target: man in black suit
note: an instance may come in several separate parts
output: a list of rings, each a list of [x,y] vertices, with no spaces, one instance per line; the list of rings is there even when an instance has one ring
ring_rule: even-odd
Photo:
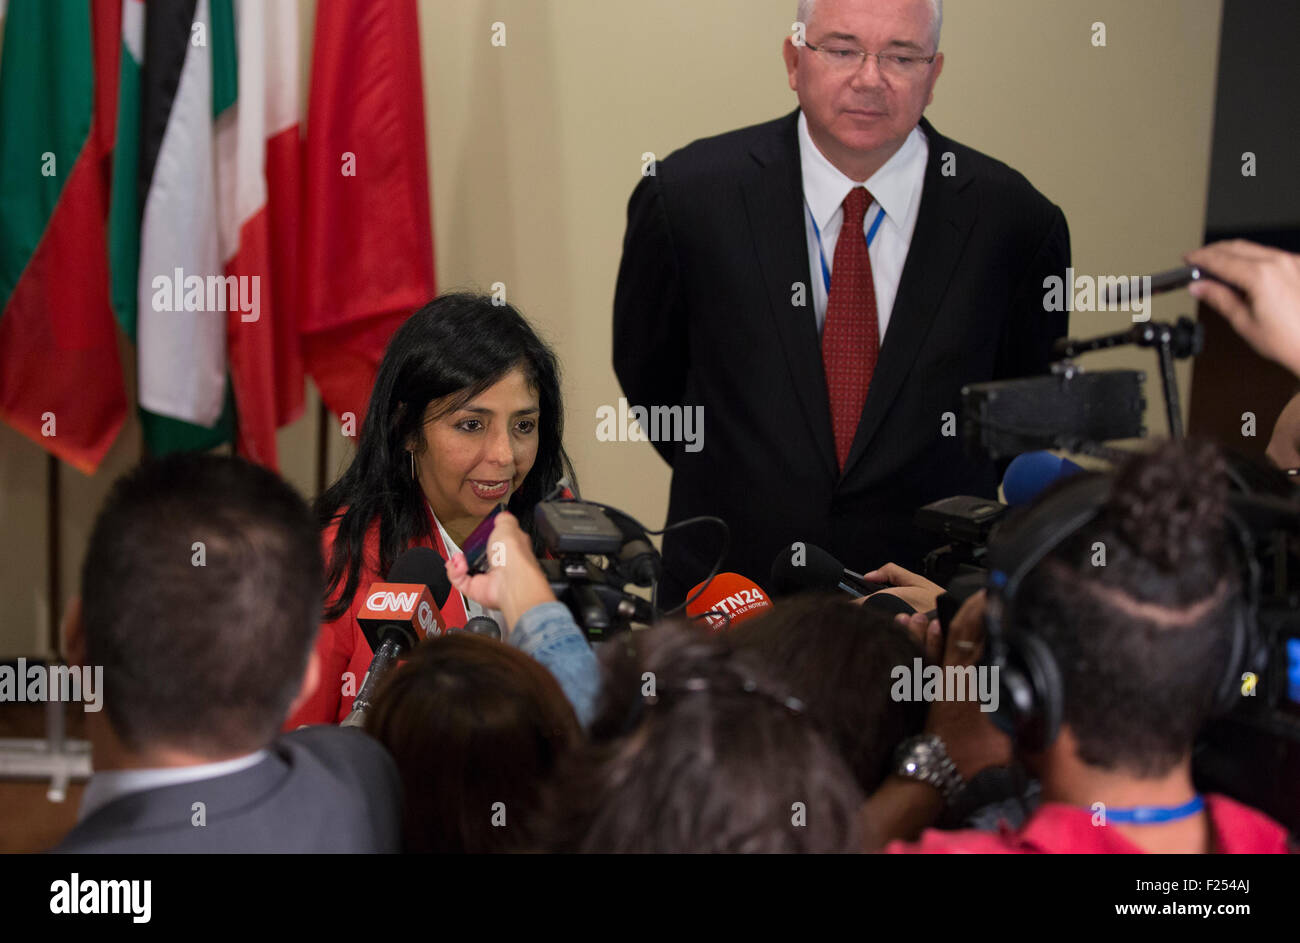
[[[393,762],[381,745],[357,730],[313,726],[276,738],[292,707],[308,695],[320,676],[313,644],[319,625],[323,575],[318,526],[306,505],[293,489],[270,471],[236,459],[199,454],[180,454],[144,463],[116,483],[95,523],[82,571],[82,593],[64,627],[69,662],[103,669],[103,710],[85,714],[95,770],[83,797],[79,822],[55,850],[59,852],[392,852],[400,850],[401,785]]]
[[[629,403],[646,407],[679,405],[703,412],[704,443],[655,442],[673,470],[668,521],[714,513],[731,527],[731,549],[722,566],[763,583],[776,553],[796,540],[823,546],[854,571],[870,570],[891,560],[914,570],[937,541],[915,531],[911,521],[918,506],[955,494],[994,496],[998,479],[992,463],[966,458],[959,444],[960,389],[969,383],[1042,373],[1068,316],[1044,311],[1044,279],[1069,265],[1069,234],[1064,215],[1012,168],[942,136],[921,117],[944,65],[938,46],[941,0],[802,0],[798,12],[805,31],[785,40],[784,60],[801,108],[784,118],[695,142],[654,165],[632,194],[614,309],[614,366]],[[717,550],[700,528],[666,535],[663,600],[672,603],[708,572]]]

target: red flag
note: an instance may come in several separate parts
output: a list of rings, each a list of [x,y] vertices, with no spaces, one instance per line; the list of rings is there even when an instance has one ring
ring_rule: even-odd
[[[333,0],[318,5],[307,123],[301,264],[300,324],[305,366],[333,413],[354,412],[359,425],[364,417],[377,366],[390,336],[411,312],[431,299],[436,292],[429,201],[417,13],[414,0]]]
[[[0,419],[87,475],[94,473],[126,419],[126,398],[109,295],[105,226],[114,135],[121,11],[121,0],[97,0],[90,4],[24,4],[11,7],[5,31],[0,94],[0,199],[4,209],[0,222]]]
[[[238,45],[238,97],[228,125],[218,123],[218,180],[221,190],[220,214],[223,240],[235,243],[234,255],[226,259],[226,275],[259,277],[258,311],[252,316],[231,306],[227,321],[228,360],[237,407],[239,455],[277,469],[276,429],[296,419],[303,412],[303,370],[295,309],[297,266],[300,143],[297,14],[293,0],[266,0],[240,9]]]

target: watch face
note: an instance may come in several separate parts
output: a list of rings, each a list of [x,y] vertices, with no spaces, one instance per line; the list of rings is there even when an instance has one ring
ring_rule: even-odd
[[[902,773],[915,776],[937,775],[942,764],[942,756],[935,748],[933,741],[928,738],[919,738],[913,742],[905,744],[901,752],[899,767]]]
[[[896,757],[897,774],[934,786],[942,793],[946,803],[962,783],[948,756],[942,741],[932,735],[921,735],[900,745]]]
[[[928,741],[921,740],[913,743],[908,751],[906,762],[907,767],[912,771],[918,768],[930,765],[935,758],[932,746]]]

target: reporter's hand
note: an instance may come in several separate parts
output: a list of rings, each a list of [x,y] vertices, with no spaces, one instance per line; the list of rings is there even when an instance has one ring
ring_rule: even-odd
[[[891,562],[870,572],[863,574],[863,578],[872,582],[889,584],[889,588],[868,595],[888,594],[896,596],[909,604],[920,614],[934,609],[938,596],[944,592],[942,587],[920,575]]]
[[[941,665],[944,646],[941,624],[937,618],[928,618],[925,612],[917,612],[910,615],[903,613],[895,615],[895,623],[908,631],[923,650],[927,661]]]
[[[941,700],[931,703],[925,732],[938,735],[943,741],[958,771],[967,782],[980,771],[991,766],[1005,765],[1012,760],[1012,741],[992,723],[992,713],[983,711],[978,700],[973,698],[963,701]],[[945,666],[978,666],[983,653],[985,628],[986,591],[981,591],[966,601],[956,614],[950,627],[943,662]]]
[[[1280,364],[1300,377],[1300,256],[1243,240],[1231,240],[1211,244],[1184,255],[1187,262],[1204,268],[1241,289],[1244,299],[1224,285],[1210,280],[1195,281],[1189,288],[1189,292],[1218,311],[1259,354]]]
[[[1279,469],[1300,468],[1300,394],[1296,394],[1284,407],[1274,425],[1266,452],[1267,456]]]
[[[522,614],[534,606],[556,600],[546,577],[533,553],[530,538],[520,529],[516,517],[504,511],[497,515],[489,540],[487,557],[491,568],[484,574],[470,574],[464,554],[458,551],[446,564],[446,571],[453,588],[487,608],[500,610],[506,622],[507,637]]]

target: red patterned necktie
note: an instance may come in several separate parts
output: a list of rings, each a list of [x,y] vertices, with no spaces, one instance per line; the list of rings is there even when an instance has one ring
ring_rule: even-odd
[[[853,441],[878,357],[879,343],[878,317],[872,270],[863,228],[865,213],[873,198],[865,188],[855,187],[843,202],[843,222],[834,255],[832,276],[822,336],[822,353],[826,376],[838,464],[842,472]]]

